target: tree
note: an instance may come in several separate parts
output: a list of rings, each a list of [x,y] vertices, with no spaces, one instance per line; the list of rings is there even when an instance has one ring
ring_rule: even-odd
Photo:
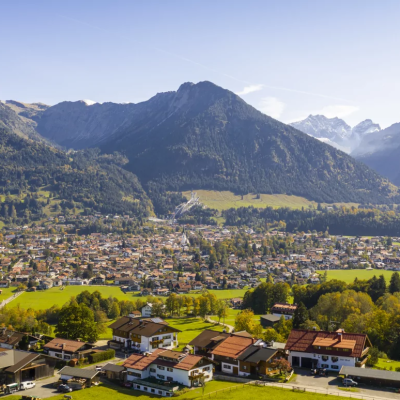
[[[266,329],[262,337],[264,341],[269,342],[273,342],[271,341],[278,342],[284,342],[284,339],[274,328],[270,327]]]
[[[300,302],[295,311],[293,317],[293,329],[298,329],[302,323],[303,324],[308,319],[309,315],[308,311],[304,304],[305,303]]]
[[[70,304],[63,307],[60,312],[58,322],[55,329],[56,336],[58,337],[75,340],[80,339],[84,341],[93,342],[97,341],[99,335],[97,325],[94,319],[94,313],[84,304],[79,304],[75,302],[71,302]]]
[[[198,298],[199,300],[199,315],[204,318],[205,318],[206,315],[209,314],[210,310],[210,301],[208,297],[203,295]]]
[[[291,370],[291,366],[289,362],[289,361],[284,358],[280,358],[275,360],[274,361],[272,364],[273,367],[277,369],[279,369],[279,373],[282,374],[283,371],[285,374]]]
[[[284,316],[282,315],[280,319],[274,326],[274,327],[279,334],[284,338],[287,339],[291,331],[292,327],[292,320],[290,319],[286,320]]]
[[[391,277],[390,283],[389,286],[389,291],[391,294],[395,293],[400,292],[400,276],[398,272],[394,272]]]
[[[216,305],[217,309],[218,322],[220,323],[221,318],[225,318],[228,316],[229,310],[225,301],[223,300],[218,300]]]
[[[310,330],[314,330],[314,329],[319,332],[320,328],[316,322],[308,319],[309,320],[307,320],[299,326],[299,329]]]
[[[254,313],[250,310],[243,310],[241,313],[237,314],[236,318],[235,319],[235,331],[247,331],[247,332],[251,333],[255,330]]]
[[[380,353],[377,347],[371,347],[368,353],[369,357],[367,361],[367,365],[370,367],[372,367],[374,366],[378,363],[379,359],[379,355]]]

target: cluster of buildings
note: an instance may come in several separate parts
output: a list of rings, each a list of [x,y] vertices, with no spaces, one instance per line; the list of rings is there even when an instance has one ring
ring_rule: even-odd
[[[395,237],[393,241],[394,245],[389,246],[380,238],[317,237],[310,234],[285,234],[277,231],[266,234],[257,233],[250,229],[242,232],[247,235],[250,244],[255,250],[253,256],[240,258],[231,253],[224,264],[214,263],[210,270],[208,254],[200,252],[200,259],[195,259],[194,251],[199,251],[196,245],[190,246],[190,239],[199,237],[211,244],[234,238],[239,231],[207,226],[174,231],[159,227],[153,234],[133,235],[127,238],[114,234],[96,233],[79,237],[62,233],[46,234],[39,231],[30,234],[14,232],[4,235],[0,251],[0,267],[2,271],[1,287],[25,285],[31,290],[45,290],[55,286],[72,285],[118,285],[125,291],[140,291],[144,295],[168,295],[173,291],[177,293],[187,293],[204,289],[237,289],[256,286],[262,278],[272,275],[275,282],[304,283],[320,283],[321,277],[317,270],[340,269],[355,267],[400,270],[400,259],[397,255],[398,246]],[[274,257],[262,254],[261,249],[264,239],[274,237],[282,240],[289,239],[292,244],[286,252],[281,252]]]

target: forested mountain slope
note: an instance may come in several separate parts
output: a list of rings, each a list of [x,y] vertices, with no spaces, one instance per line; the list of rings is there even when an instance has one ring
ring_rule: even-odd
[[[68,154],[41,143],[22,138],[0,127],[0,192],[4,195],[0,215],[4,219],[15,219],[22,218],[34,220],[44,216],[44,208],[48,205],[37,200],[39,191],[50,192],[51,198],[56,199],[58,206],[72,210],[77,208],[106,213],[128,213],[145,216],[152,213],[152,205],[136,176],[120,167],[126,161],[123,157],[116,155],[99,155],[99,151],[93,150],[87,150]]]

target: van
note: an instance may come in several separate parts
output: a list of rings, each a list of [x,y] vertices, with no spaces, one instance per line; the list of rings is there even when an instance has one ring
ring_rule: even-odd
[[[25,381],[27,382],[21,382],[20,385],[20,390],[25,390],[30,389],[35,387],[35,382],[29,381]]]

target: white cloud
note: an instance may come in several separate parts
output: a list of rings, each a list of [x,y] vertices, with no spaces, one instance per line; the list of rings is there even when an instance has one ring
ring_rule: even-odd
[[[244,95],[258,91],[262,90],[264,86],[265,85],[259,84],[257,85],[252,85],[244,87],[242,91],[238,92],[235,93],[240,96]]]
[[[331,106],[326,106],[321,109],[321,110],[314,112],[310,113],[314,115],[317,114],[326,116],[328,118],[332,118],[337,117],[342,118],[351,114],[359,110],[359,107],[350,105],[329,105]]]
[[[274,97],[264,97],[266,98],[262,98],[257,108],[262,112],[271,117],[277,119],[279,118],[284,110],[285,106],[285,103]]]

